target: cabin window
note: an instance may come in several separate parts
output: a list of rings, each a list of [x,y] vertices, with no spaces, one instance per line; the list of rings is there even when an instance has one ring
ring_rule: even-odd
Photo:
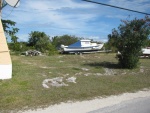
[[[85,44],[89,44],[89,42],[85,42]]]

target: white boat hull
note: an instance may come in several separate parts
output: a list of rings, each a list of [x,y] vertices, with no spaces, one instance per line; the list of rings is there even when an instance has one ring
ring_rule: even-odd
[[[104,44],[91,43],[91,41],[89,40],[81,40],[77,42],[68,46],[62,45],[61,46],[61,53],[80,53],[89,52],[98,51],[102,48]]]
[[[150,55],[150,49],[145,48],[143,49],[142,50],[142,54],[145,55]]]
[[[82,52],[87,52],[98,51],[103,47],[97,47],[99,46],[95,47],[76,47],[72,48],[68,47],[64,47],[62,51],[64,53],[70,53],[73,52],[71,53]]]
[[[66,52],[68,52],[72,51],[70,52],[75,51],[75,52],[78,51],[98,51],[99,49],[90,48],[86,47],[87,48],[82,47],[84,48],[64,48],[65,53]]]

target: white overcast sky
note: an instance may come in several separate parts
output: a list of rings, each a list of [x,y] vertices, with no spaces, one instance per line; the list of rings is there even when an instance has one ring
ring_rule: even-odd
[[[146,16],[145,15],[128,11],[123,10],[95,4],[87,2],[80,0],[20,0],[20,6],[17,8],[13,8],[7,5],[4,9],[3,7],[2,15],[2,19],[9,19],[16,22],[16,26],[20,29],[17,35],[19,37],[19,41],[28,41],[30,31],[37,31],[44,32],[51,37],[56,36],[64,35],[65,34],[92,39],[98,41],[103,41],[103,42],[107,41],[107,35],[110,34],[113,28],[117,28],[121,22],[120,20],[130,19],[130,20],[136,17],[137,18],[143,18]],[[91,0],[94,1],[104,3],[130,9],[148,13],[150,13],[150,0]]]

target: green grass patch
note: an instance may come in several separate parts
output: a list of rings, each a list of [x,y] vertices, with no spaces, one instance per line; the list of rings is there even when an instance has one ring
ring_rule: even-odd
[[[90,99],[97,97],[102,97],[112,95],[120,94],[126,92],[133,92],[138,90],[142,90],[144,88],[150,88],[150,75],[149,77],[150,69],[150,59],[140,59],[140,64],[138,68],[133,70],[123,69],[117,64],[117,60],[115,58],[115,54],[84,54],[82,55],[67,55],[45,56],[28,57],[22,56],[12,56],[13,66],[13,75],[12,79],[8,80],[0,80],[0,112],[9,112],[9,110],[20,110],[32,108],[45,107],[53,104],[57,104],[61,102],[74,101],[80,101]],[[72,76],[77,78],[76,81],[78,83],[66,83],[70,86],[56,87],[51,87],[47,89],[42,86],[42,82],[46,79],[50,79],[56,77],[63,77],[65,81],[65,79]]]

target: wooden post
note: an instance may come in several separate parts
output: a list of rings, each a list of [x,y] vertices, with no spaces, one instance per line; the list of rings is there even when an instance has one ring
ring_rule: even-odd
[[[0,18],[0,79],[8,79],[12,78],[12,64],[10,55],[6,39],[3,28],[1,20],[1,17]],[[1,16],[2,8],[1,9],[2,5],[2,0],[0,0],[0,16]]]

